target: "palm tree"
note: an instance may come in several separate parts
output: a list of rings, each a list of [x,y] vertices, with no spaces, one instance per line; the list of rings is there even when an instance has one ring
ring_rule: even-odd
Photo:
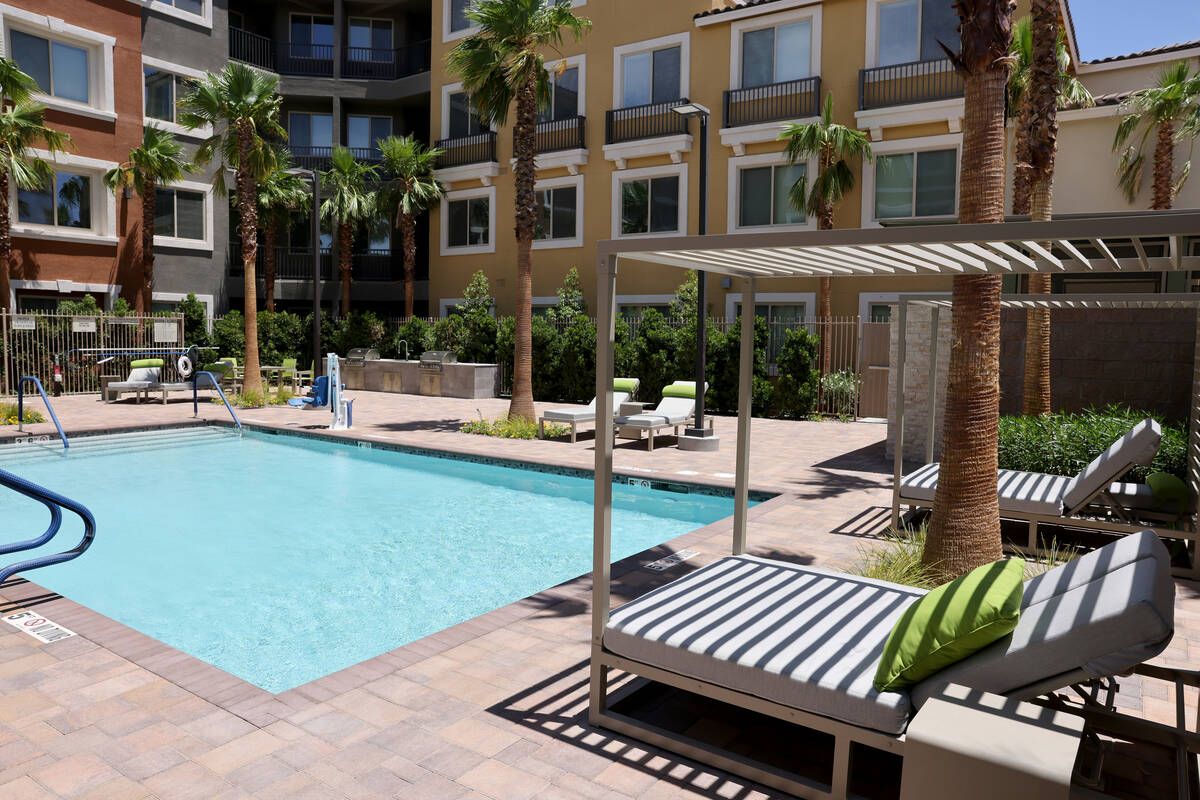
[[[152,306],[156,193],[159,186],[176,182],[193,169],[190,160],[183,156],[182,147],[172,134],[152,126],[144,128],[142,145],[130,151],[128,161],[108,171],[103,178],[105,185],[115,193],[128,188],[139,194],[142,204],[141,248],[143,280],[135,302],[137,313],[148,313]]]
[[[320,176],[327,197],[320,207],[321,216],[336,226],[341,283],[341,313],[343,317],[350,313],[353,236],[357,228],[371,221],[377,214],[375,193],[370,189],[370,184],[378,178],[375,167],[356,161],[349,148],[340,146],[333,149],[331,159],[331,169]]]
[[[1000,316],[1001,275],[956,275],[953,279],[952,335],[943,424],[941,467],[922,562],[949,578],[1002,557],[997,491],[998,451]],[[965,99],[961,162],[959,220],[963,223],[1003,222],[1004,215],[1005,163],[1005,102],[1014,0],[954,0],[960,20],[961,49],[950,58],[965,80]]]
[[[531,250],[536,219],[534,195],[537,109],[550,106],[550,88],[542,49],[560,47],[567,31],[577,40],[592,26],[589,20],[574,16],[569,0],[477,0],[466,16],[480,28],[478,32],[460,41],[447,56],[449,71],[459,77],[481,118],[498,127],[505,124],[515,99],[514,147],[515,219],[518,277],[515,329],[513,389],[509,415],[529,419],[535,416],[532,388],[532,275]]]
[[[38,147],[50,153],[61,152],[72,143],[69,135],[46,126],[44,120],[45,107],[31,101],[37,84],[10,59],[0,58],[0,130],[0,309],[9,311],[12,243],[10,233],[11,214],[10,201],[10,183],[22,189],[37,190],[53,184],[53,169],[46,161],[29,153],[32,148]]]
[[[383,203],[395,213],[395,226],[401,230],[404,265],[405,317],[412,318],[414,311],[415,269],[416,242],[415,237],[416,217],[436,204],[444,193],[444,187],[432,174],[438,157],[444,152],[437,148],[427,148],[410,134],[402,138],[390,136],[378,143],[382,156],[384,173],[392,176],[384,192]]]
[[[285,139],[286,133],[278,121],[281,97],[275,92],[279,78],[233,61],[219,73],[208,73],[180,103],[179,121],[190,130],[210,125],[215,133],[202,143],[195,155],[196,164],[203,165],[217,158],[218,166],[214,174],[214,185],[220,194],[226,194],[225,172],[228,168],[235,171],[236,204],[239,217],[238,227],[242,248],[245,301],[245,359],[243,392],[262,393],[258,340],[255,262],[257,255],[257,182],[273,171],[277,154],[268,139]]]
[[[834,208],[854,186],[854,173],[847,159],[857,159],[869,162],[873,159],[869,138],[862,132],[834,122],[833,94],[829,91],[818,122],[786,125],[778,138],[787,142],[786,153],[791,164],[804,163],[811,158],[817,159],[817,174],[809,187],[806,173],[792,186],[789,196],[790,203],[797,211],[816,217],[819,230],[832,230],[834,226]],[[821,322],[821,374],[827,374],[831,368],[831,278],[823,275],[820,279],[819,306],[818,316]]]
[[[1133,203],[1140,191],[1145,163],[1144,147],[1151,134],[1156,135],[1153,154],[1152,209],[1163,210],[1172,208],[1173,198],[1190,174],[1190,159],[1184,163],[1177,179],[1174,172],[1176,126],[1183,121],[1180,132],[1186,138],[1194,138],[1197,132],[1187,123],[1200,101],[1200,72],[1192,73],[1186,61],[1180,61],[1167,67],[1160,73],[1155,85],[1134,93],[1121,104],[1126,115],[1119,123],[1113,146],[1114,151],[1121,150],[1117,173],[1119,184],[1129,202]],[[1135,144],[1130,142],[1138,128],[1145,129]]]
[[[289,229],[296,214],[304,214],[311,211],[312,195],[302,176],[287,171],[291,168],[290,154],[285,150],[279,147],[275,167],[257,183],[258,224],[263,234],[264,302],[266,311],[275,312],[276,244],[278,233]]]

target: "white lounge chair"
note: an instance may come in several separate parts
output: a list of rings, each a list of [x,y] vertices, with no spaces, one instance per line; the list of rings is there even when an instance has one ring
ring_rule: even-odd
[[[904,690],[879,692],[872,684],[887,638],[906,608],[925,593],[912,587],[748,555],[728,556],[614,609],[592,662],[618,670],[771,715],[835,739],[831,787],[823,790],[771,778],[778,773],[743,756],[727,757],[685,735],[651,727],[608,707],[607,688],[593,698],[591,722],[728,769],[753,767],[772,784],[807,797],[845,797],[852,742],[903,756],[905,729],[924,703],[951,683],[974,690],[1053,705],[1046,693],[1129,672],[1164,650],[1172,639],[1175,589],[1166,548],[1150,530],[1128,536],[1025,582],[1018,626],[1008,636]]]
[[[678,437],[680,426],[688,421],[695,413],[695,382],[677,381],[663,389],[662,398],[656,408],[652,411],[634,415],[617,417],[615,421],[614,435],[619,434],[618,428],[636,429],[639,435],[643,430],[647,432],[647,450],[653,451],[656,432],[664,428],[674,428],[674,433]],[[703,390],[707,391],[708,386],[706,382]]]
[[[597,398],[593,398],[585,408],[564,408],[545,410],[539,418],[539,438],[545,438],[545,421],[564,423],[570,425],[570,441],[574,444],[577,440],[577,425],[595,421]],[[614,397],[613,402],[614,416],[621,405],[635,395],[640,385],[640,380],[636,378],[615,378],[613,383]]]
[[[1147,487],[1120,481],[1121,477],[1136,465],[1148,466],[1154,458],[1162,438],[1161,426],[1152,419],[1143,419],[1073,477],[1009,470],[999,470],[999,507],[1002,518],[1029,522],[1029,548],[1037,548],[1037,528],[1040,523],[1054,523],[1076,527],[1125,532],[1137,531],[1147,527],[1143,522],[1156,518],[1143,510],[1148,504]],[[932,507],[938,481],[939,463],[926,465],[902,478],[895,490],[899,503],[917,507]]]
[[[114,402],[124,393],[135,393],[135,401],[140,403],[143,397],[148,397],[148,392],[160,385],[160,378],[163,362],[162,358],[150,358],[130,361],[130,372],[126,380],[107,384],[104,400],[109,403]]]

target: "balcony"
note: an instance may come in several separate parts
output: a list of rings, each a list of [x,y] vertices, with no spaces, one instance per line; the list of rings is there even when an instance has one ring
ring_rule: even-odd
[[[230,26],[229,31],[229,57],[233,60],[240,61],[269,70],[275,70],[275,56],[274,43],[270,38],[242,29]]]
[[[430,40],[425,40],[394,49],[347,47],[343,49],[342,77],[360,79],[391,80],[430,71]]]
[[[860,70],[859,77],[859,109],[864,110],[962,97],[964,93],[964,81],[947,58],[942,60],[914,62]]]
[[[354,280],[368,282],[397,281],[403,279],[403,263],[402,254],[388,249],[352,253],[352,276]],[[275,250],[276,280],[312,281],[312,261],[311,251],[278,246]],[[335,276],[335,266],[330,248],[321,248],[321,281],[340,280],[340,274]],[[240,243],[233,243],[229,249],[229,276],[242,276],[242,267]],[[260,280],[263,276],[263,249],[259,247],[256,274]]]
[[[282,51],[277,53],[277,71],[282,74],[317,77],[333,77],[334,49],[333,45],[324,45],[296,42],[283,43]]]
[[[333,148],[329,146],[298,146],[288,144],[287,149],[291,154],[294,166],[312,170],[325,171],[329,170],[331,165],[331,156]]]
[[[494,130],[469,136],[438,140],[434,145],[445,152],[438,158],[437,165],[438,169],[443,169],[496,161],[496,146],[497,136]]]
[[[584,148],[584,134],[585,116],[576,116],[562,119],[539,122],[536,127],[536,152],[540,154],[566,150],[576,150]]]
[[[657,137],[686,135],[688,131],[688,120],[670,109],[687,102],[687,98],[665,102],[649,104],[624,108],[607,110],[605,122],[605,140],[608,145]]]
[[[723,113],[724,127],[728,128],[815,116],[819,114],[820,98],[820,76],[740,89],[724,91]]]

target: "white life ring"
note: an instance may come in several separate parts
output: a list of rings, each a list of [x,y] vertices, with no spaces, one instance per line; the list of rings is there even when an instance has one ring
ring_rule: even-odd
[[[186,353],[179,356],[177,363],[177,368],[181,377],[186,378],[190,377],[193,373],[194,367],[192,361]]]

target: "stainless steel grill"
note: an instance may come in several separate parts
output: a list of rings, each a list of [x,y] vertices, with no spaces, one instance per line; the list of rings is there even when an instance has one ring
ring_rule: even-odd
[[[457,357],[453,351],[439,350],[431,350],[422,353],[418,367],[419,375],[419,394],[433,396],[441,396],[443,371],[445,365],[457,363]]]
[[[362,366],[365,361],[380,360],[380,354],[378,350],[373,348],[353,348],[348,351],[346,358],[347,365],[352,366]]]

